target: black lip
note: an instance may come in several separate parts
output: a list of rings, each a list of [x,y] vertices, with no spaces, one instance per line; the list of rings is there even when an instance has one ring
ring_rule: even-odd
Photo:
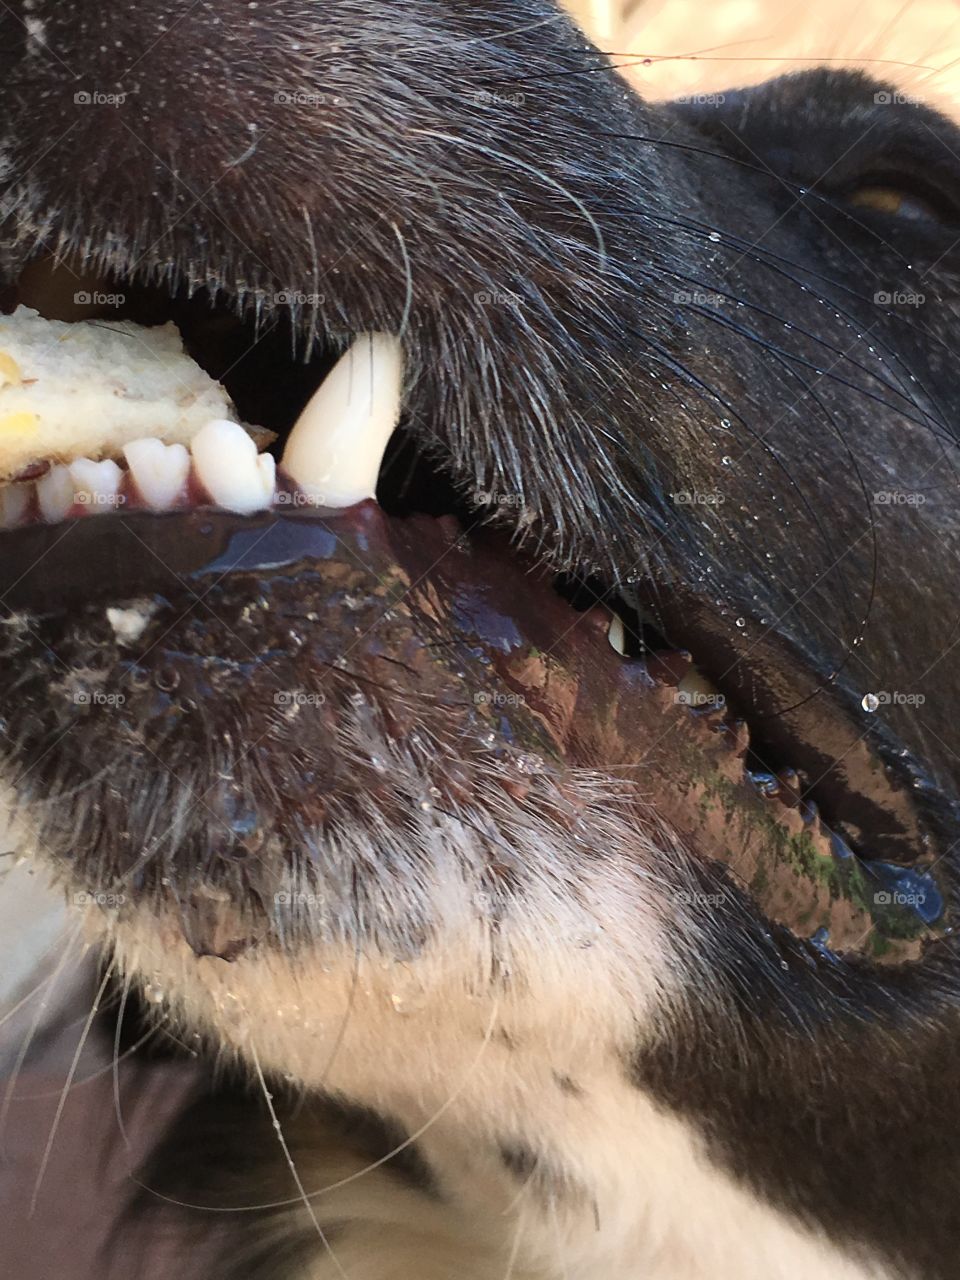
[[[206,768],[222,747],[221,736],[261,743],[263,779],[287,779],[301,740],[264,738],[262,716],[278,689],[330,685],[314,749],[325,762],[307,794],[278,809],[274,785],[254,788],[257,829],[294,833],[331,787],[337,804],[346,803],[357,781],[332,746],[340,693],[336,671],[345,649],[351,654],[346,683],[370,691],[392,685],[384,714],[403,717],[407,688],[416,690],[417,714],[440,731],[452,715],[471,718],[471,688],[499,687],[523,693],[503,711],[483,709],[476,751],[497,753],[507,771],[514,751],[533,753],[547,769],[604,767],[614,778],[643,760],[648,786],[706,860],[728,861],[733,838],[747,861],[761,856],[781,880],[792,868],[774,810],[750,785],[731,724],[710,724],[679,705],[668,680],[639,662],[617,660],[606,642],[607,614],[598,608],[581,617],[503,537],[491,532],[467,539],[450,517],[389,517],[373,502],[334,512],[277,509],[246,517],[208,508],[161,515],[143,511],[81,518],[58,526],[30,526],[5,535],[0,595],[6,608],[27,613],[20,640],[33,646],[38,663],[5,671],[11,706],[17,697],[23,770],[40,796],[86,783],[99,751],[109,757],[118,732],[148,775],[158,749],[183,752],[191,767]],[[116,875],[125,876],[149,846],[156,876],[173,866],[219,865],[237,902],[249,899],[246,827],[228,850],[221,826],[191,831],[187,851],[180,838],[163,854],[127,830],[143,812],[128,809],[130,783],[120,778],[103,804],[122,806],[124,840],[92,834],[80,844],[92,852],[75,873],[91,875],[99,857],[114,857]],[[129,696],[118,716],[94,706],[76,715],[50,694],[64,664],[71,671],[109,670]],[[900,884],[898,868],[857,864],[830,848],[821,829],[809,851],[836,871],[840,901],[871,912],[856,886]],[[119,642],[103,613],[104,606],[152,597],[159,616],[141,651]],[[883,923],[880,933],[914,946],[952,901],[950,887],[919,868],[916,883],[936,906],[927,917]],[[698,806],[698,778],[734,779],[723,803],[733,806],[719,824]],[[803,933],[803,903],[795,908],[772,902],[775,922]],[[523,791],[530,779],[522,770],[507,782]],[[452,761],[472,758],[460,737]],[[816,910],[833,911],[821,884]],[[216,686],[216,717],[202,712]],[[304,648],[288,645],[293,625]],[[232,792],[222,799],[231,822]],[[257,623],[245,616],[256,600]]]
[[[158,514],[146,511],[78,518],[54,525],[37,524],[5,532],[2,536],[3,557],[0,566],[0,601],[10,610],[22,610],[41,615],[66,613],[99,600],[119,600],[161,593],[181,586],[196,575],[219,575],[234,571],[272,568],[292,564],[307,557],[328,558],[337,539],[328,522],[337,513],[320,510],[289,512],[267,511],[248,517],[211,508]]]
[[[679,586],[649,599],[662,617],[667,633],[679,637],[697,655],[698,665],[720,686],[732,705],[750,709],[750,730],[761,757],[792,762],[812,782],[808,793],[828,815],[843,815],[844,826],[838,829],[864,858],[902,863],[936,859],[949,848],[959,824],[957,806],[933,787],[913,760],[858,708],[850,692],[819,678],[776,632],[766,632],[746,643],[737,625]],[[140,511],[74,519],[57,525],[37,524],[3,533],[0,567],[0,602],[6,609],[39,615],[68,613],[102,600],[104,604],[178,591],[195,579],[210,581],[234,572],[272,570],[347,553],[354,537],[363,540],[363,505],[351,512],[279,507],[247,517],[207,507],[162,514]],[[340,536],[349,526],[351,539]]]
[[[751,738],[761,757],[789,762],[810,780],[806,795],[830,815],[842,815],[844,825],[838,830],[865,858],[905,864],[928,858],[935,862],[953,849],[960,826],[960,805],[935,785],[920,765],[884,726],[862,708],[860,693],[847,685],[842,672],[819,670],[779,632],[752,619],[723,614],[680,584],[650,596],[646,603],[657,611],[668,634],[677,634],[697,656],[698,664],[734,704],[750,708]]]

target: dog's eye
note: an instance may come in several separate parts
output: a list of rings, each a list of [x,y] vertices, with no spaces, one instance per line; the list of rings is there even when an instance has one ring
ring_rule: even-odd
[[[914,191],[909,191],[894,185],[877,182],[858,186],[847,195],[847,202],[855,207],[870,209],[892,216],[913,221],[942,223],[956,220],[940,202]]]

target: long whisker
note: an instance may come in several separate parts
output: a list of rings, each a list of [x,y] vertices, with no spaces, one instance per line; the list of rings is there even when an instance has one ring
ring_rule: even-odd
[[[315,1230],[326,1252],[342,1280],[348,1280],[347,1275],[339,1261],[318,1219],[310,1198],[305,1191],[299,1172],[293,1159],[274,1105],[273,1097],[266,1083],[255,1045],[251,1040],[250,1051],[259,1084],[264,1097],[281,1150],[297,1189],[300,1201],[306,1209]]]
[[[47,1010],[50,994],[53,990],[59,977],[66,971],[68,964],[78,965],[90,949],[90,944],[85,944],[81,949],[79,956],[73,955],[73,945],[79,938],[83,924],[79,921],[73,933],[66,941],[62,955],[49,980],[49,990],[39,1002],[17,1055],[0,1107],[0,1142],[5,1133],[8,1114],[20,1074],[42,1019]]]
[[[32,1217],[35,1212],[39,1195],[49,1162],[72,1082],[94,1021],[99,1011],[101,1001],[108,988],[113,972],[115,961],[111,962],[96,994],[72,1059],[46,1143],[32,1194],[28,1216]]]
[[[479,1049],[456,1088],[426,1122],[390,1151],[355,1173],[307,1194],[310,1200],[349,1185],[381,1167],[414,1144],[449,1110],[465,1091],[487,1051],[499,1018],[500,1000],[494,999],[491,1015]],[[157,1199],[177,1207],[213,1213],[246,1213],[291,1207],[302,1202],[302,1197],[249,1205],[227,1207],[216,1205],[190,1203],[164,1194],[133,1177],[132,1179],[140,1188]]]
[[[119,1066],[120,1061],[119,1050],[124,1017],[132,980],[132,976],[128,973],[125,978],[117,1018],[111,1064],[113,1102],[119,1131],[125,1147],[130,1150],[131,1146],[126,1129],[122,1113]]]
[[[111,1058],[111,1062],[79,1080],[73,1080],[69,1090],[74,1093],[88,1084],[101,1078],[116,1068],[123,1061],[132,1056],[160,1030],[160,1023],[146,1031],[136,1042],[121,1053],[118,1058]],[[59,1097],[62,1091],[58,1089],[43,1092],[23,1094],[19,1093],[15,1094],[13,1101],[38,1100],[46,1100]]]

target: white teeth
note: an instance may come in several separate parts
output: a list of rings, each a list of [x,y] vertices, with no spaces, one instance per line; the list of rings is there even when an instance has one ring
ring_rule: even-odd
[[[87,458],[80,458],[71,463],[68,469],[75,491],[75,501],[95,511],[118,507],[119,503],[119,490],[123,477],[123,472],[116,462],[112,460],[97,462]]]
[[[402,349],[395,336],[376,333],[361,335],[332,370],[303,411],[290,436],[281,462],[288,475],[317,504],[333,508],[348,507],[373,496],[384,451],[400,417],[403,371]]]
[[[167,445],[157,438],[146,438],[130,442],[124,448],[124,454],[134,480],[146,504],[155,511],[166,511],[174,507],[185,492],[191,464],[190,456],[185,446],[181,444]]]
[[[220,507],[243,514],[269,507],[274,500],[274,470],[272,457],[258,455],[256,445],[244,428],[237,423],[224,419],[208,422],[193,439],[190,448],[197,474],[213,502]]]
[[[613,649],[622,656],[627,656],[627,642],[625,626],[621,618],[614,614],[611,618],[608,633],[608,640]]]
[[[54,464],[46,474],[37,481],[37,491],[40,511],[42,518],[51,524],[65,518],[74,500],[74,484],[68,468],[61,464]]]
[[[0,528],[8,529],[16,527],[25,517],[29,506],[31,486],[27,484],[10,484],[0,488]]]

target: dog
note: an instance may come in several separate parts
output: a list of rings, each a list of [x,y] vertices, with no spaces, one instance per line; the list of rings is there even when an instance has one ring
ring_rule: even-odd
[[[270,3],[20,0],[0,17],[0,279],[11,307],[42,256],[123,287],[133,318],[176,318],[193,355],[226,384],[247,418],[283,436],[342,347],[361,332],[397,334],[406,356],[403,420],[380,473],[379,501],[335,511],[119,513],[0,534],[2,774],[20,850],[55,876],[104,955],[101,1000],[120,976],[123,1005],[199,1046],[211,1078],[154,1143],[110,1248],[127,1272],[170,1229],[217,1235],[216,1274],[253,1280],[689,1280],[718,1277],[950,1280],[960,1270],[957,901],[956,349],[960,130],[929,107],[864,74],[816,68],[748,89],[666,103],[644,102],[550,0]]]

